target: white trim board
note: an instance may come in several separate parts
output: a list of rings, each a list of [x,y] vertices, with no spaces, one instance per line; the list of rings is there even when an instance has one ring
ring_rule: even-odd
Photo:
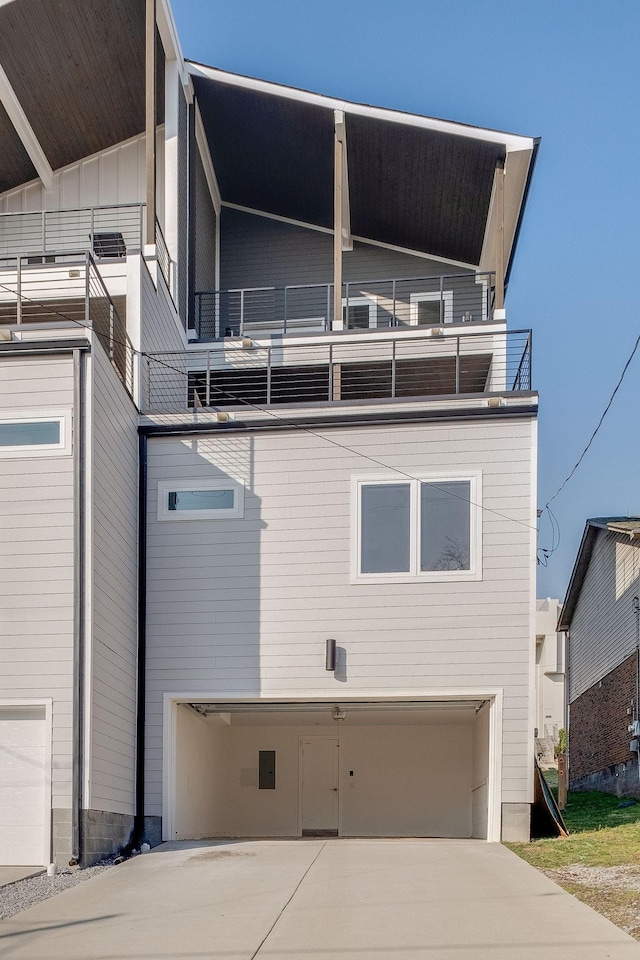
[[[193,75],[239,87],[311,104],[333,110],[339,110],[389,122],[394,122],[489,142],[503,144],[508,152],[512,150],[534,150],[534,138],[464,124],[395,110],[347,101],[276,83],[239,75],[191,61],[187,61],[187,70]]]
[[[0,64],[0,99],[19,137],[45,188],[50,189],[53,184],[53,170],[12,86],[2,66]]]
[[[503,688],[465,688],[451,689],[437,690],[416,690],[388,691],[382,698],[377,689],[348,695],[342,699],[355,703],[400,703],[407,701],[439,702],[449,700],[486,700],[490,704],[487,821],[487,842],[501,842],[503,715]],[[294,696],[286,691],[281,695],[270,695],[261,699],[251,694],[244,696],[234,692],[225,697],[218,694],[208,697],[200,691],[196,694],[169,692],[163,693],[162,772],[162,840],[171,840],[174,834],[176,794],[175,778],[177,743],[177,706],[182,703],[229,703],[265,705],[308,703],[332,705],[336,703],[336,696],[330,697],[299,694]]]
[[[389,250],[409,256],[445,264],[475,273],[478,269],[478,265],[442,257],[437,255],[402,247],[357,235],[351,235],[352,241]],[[222,200],[221,207],[257,216],[333,236],[333,229],[283,216]]]

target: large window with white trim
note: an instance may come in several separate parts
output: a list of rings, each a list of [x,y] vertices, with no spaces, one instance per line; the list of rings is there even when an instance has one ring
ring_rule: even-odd
[[[354,578],[359,581],[378,580],[442,580],[477,579],[481,576],[479,551],[480,541],[478,498],[480,494],[480,476],[453,477],[448,476],[416,479],[388,478],[357,479],[354,485],[356,525],[354,549]]]

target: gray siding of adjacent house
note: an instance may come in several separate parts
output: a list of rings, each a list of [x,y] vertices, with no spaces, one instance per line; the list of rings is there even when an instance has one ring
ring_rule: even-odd
[[[91,619],[92,623],[90,719],[90,793],[85,806],[95,810],[126,814],[134,813],[137,620],[137,499],[138,483],[137,412],[103,351],[96,345],[92,358],[92,445],[91,449],[92,503],[91,531],[92,539],[92,586]]]
[[[160,410],[166,401],[171,408],[182,408],[186,403],[186,385],[184,376],[179,372],[184,366],[184,349],[186,340],[181,331],[174,306],[162,282],[155,286],[145,263],[140,261],[140,315],[142,319],[142,329],[141,344],[143,352],[149,354],[162,353],[161,363],[140,357],[140,404],[143,409],[154,408]],[[160,394],[154,392],[154,369],[162,372],[161,381],[162,385]]]
[[[380,466],[309,433],[288,432],[151,439],[149,445],[148,567],[148,615],[147,814],[162,814],[162,714],[164,693],[226,697],[294,696],[405,695],[410,691],[504,689],[502,801],[520,803],[530,802],[531,722],[529,701],[533,632],[534,491],[532,470],[536,424],[524,418],[498,422],[469,422],[340,428],[321,431],[337,442],[415,476],[482,471],[483,492],[482,537],[483,577],[477,582],[352,584],[350,561],[352,538],[351,478],[380,475]],[[246,485],[245,518],[234,521],[157,520],[158,480],[232,478]],[[333,636],[346,651],[346,682],[338,683],[324,668],[325,639]]]
[[[637,644],[636,617],[633,607],[633,600],[640,592],[640,547],[629,541],[630,537],[602,530],[598,530],[591,557],[571,623],[568,648],[569,702],[573,701],[596,682],[617,666],[633,652]]]
[[[333,238],[331,234],[305,228],[223,207],[221,218],[220,289],[226,289],[265,286],[281,287],[292,284],[314,284],[331,282],[333,273]],[[353,251],[343,253],[343,282],[362,280],[381,280],[404,277],[420,277],[471,272],[439,262],[355,241]],[[197,285],[198,290],[213,289]]]
[[[53,698],[52,790],[53,807],[69,809],[71,803],[72,738],[73,599],[73,456],[53,456],[0,460],[0,699]],[[72,410],[73,404],[73,362],[71,356],[57,358],[20,360],[14,357],[0,360],[0,409],[5,416],[13,412]]]

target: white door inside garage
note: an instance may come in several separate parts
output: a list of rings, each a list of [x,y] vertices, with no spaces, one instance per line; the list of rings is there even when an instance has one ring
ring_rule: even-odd
[[[489,772],[489,701],[475,700],[450,702],[308,704],[276,704],[182,703],[176,705],[175,772],[168,839],[193,839],[209,837],[291,837],[298,836],[487,838],[492,788]]]
[[[0,707],[0,865],[42,865],[46,862],[45,849],[47,806],[46,760],[47,756],[45,707],[24,706],[20,707]]]

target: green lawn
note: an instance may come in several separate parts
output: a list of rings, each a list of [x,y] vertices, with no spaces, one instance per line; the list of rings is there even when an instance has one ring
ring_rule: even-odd
[[[513,851],[535,867],[545,872],[569,892],[605,916],[632,936],[640,941],[640,893],[637,889],[627,889],[624,884],[603,886],[596,880],[577,883],[562,873],[562,868],[579,863],[587,867],[609,867],[624,866],[636,868],[640,865],[640,802],[623,808],[618,805],[625,799],[596,791],[590,792],[569,793],[564,818],[570,832],[569,837],[537,840],[527,844],[505,844]],[[557,792],[550,781],[553,792]]]
[[[570,833],[570,837],[536,840],[526,844],[506,844],[509,848],[537,868],[546,870],[578,863],[593,866],[636,865],[640,864],[640,802],[628,807],[620,808],[622,799],[603,792],[569,792],[567,805],[563,815]]]

